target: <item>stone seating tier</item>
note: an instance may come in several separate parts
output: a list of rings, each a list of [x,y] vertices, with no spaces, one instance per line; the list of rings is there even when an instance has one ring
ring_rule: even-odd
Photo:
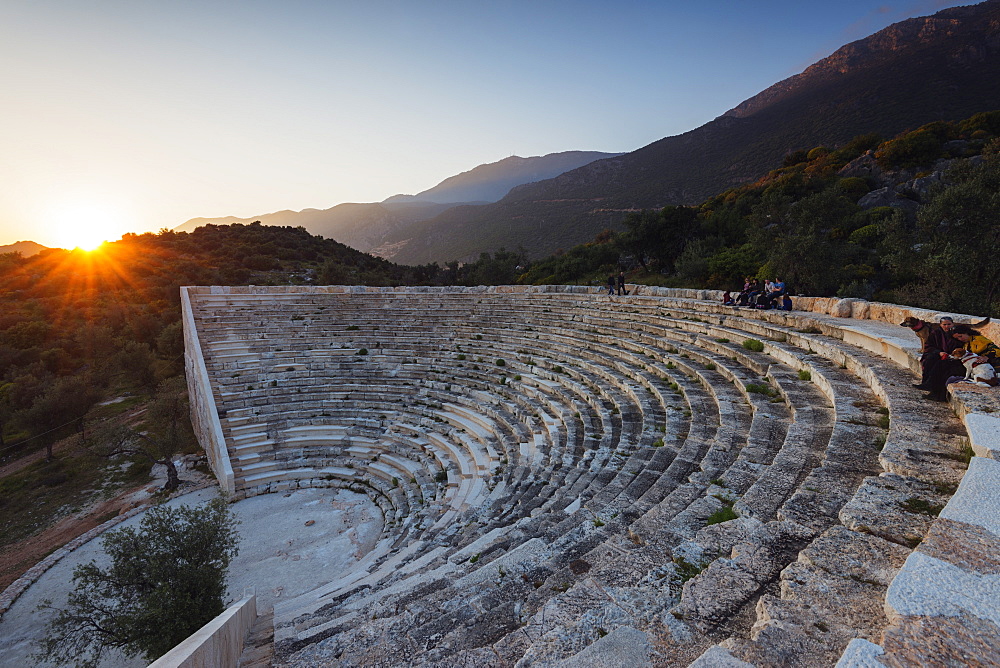
[[[387,515],[382,542],[354,569],[275,609],[277,666],[331,662],[365,665],[418,661],[431,665],[549,665],[614,651],[623,642],[642,647],[648,661],[670,665],[738,660],[770,666],[798,650],[818,665],[835,663],[851,641],[898,637],[881,607],[893,574],[935,523],[934,514],[962,478],[965,435],[943,405],[914,405],[912,352],[878,326],[817,316],[739,311],[682,294],[642,294],[615,300],[579,288],[434,290],[193,288],[188,295],[241,495],[307,485],[349,486],[371,495]],[[762,353],[743,347],[747,338],[761,342]],[[724,627],[730,639],[716,646]]]

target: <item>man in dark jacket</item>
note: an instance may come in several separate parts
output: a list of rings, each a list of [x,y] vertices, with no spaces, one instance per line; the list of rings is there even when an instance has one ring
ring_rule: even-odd
[[[900,326],[909,327],[920,339],[922,344],[920,361],[922,371],[920,383],[913,386],[919,389],[929,390],[929,380],[933,367],[942,361],[950,359],[951,352],[957,348],[962,347],[962,343],[952,337],[951,332],[955,326],[952,318],[946,316],[941,318],[938,325],[912,316],[905,319]]]

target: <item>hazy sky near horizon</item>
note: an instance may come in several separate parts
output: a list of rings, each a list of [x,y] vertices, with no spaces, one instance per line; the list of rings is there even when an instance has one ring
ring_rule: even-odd
[[[525,157],[569,150],[629,151],[699,126],[844,45],[897,21],[968,3],[936,0],[744,1],[533,1],[479,2],[299,1],[0,0],[0,246],[28,238],[48,246],[70,247],[95,234],[112,241],[124,234],[174,227],[193,217],[252,216],[284,209],[327,208],[343,202],[369,202],[428,189],[451,175],[512,155]]]

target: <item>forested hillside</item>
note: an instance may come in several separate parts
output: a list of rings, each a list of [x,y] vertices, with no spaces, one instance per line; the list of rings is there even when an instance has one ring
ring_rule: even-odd
[[[623,232],[603,231],[594,241],[538,262],[520,278],[526,283],[603,282],[607,275],[627,268],[637,281],[679,286],[731,289],[741,286],[743,276],[785,279],[796,294],[857,297],[974,314],[994,314],[1000,305],[996,287],[1000,274],[996,256],[1000,238],[1000,112],[988,112],[957,123],[933,123],[886,141],[874,135],[860,136],[840,147],[816,147],[787,155],[784,165],[752,184],[730,190],[693,207],[672,206],[628,215]]]

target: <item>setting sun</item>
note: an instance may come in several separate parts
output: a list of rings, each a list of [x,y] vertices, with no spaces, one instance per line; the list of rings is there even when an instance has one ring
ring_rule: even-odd
[[[60,207],[52,212],[52,226],[59,245],[68,249],[77,248],[88,251],[96,250],[102,243],[119,237],[123,228],[121,217],[112,208],[89,203],[77,203]]]

